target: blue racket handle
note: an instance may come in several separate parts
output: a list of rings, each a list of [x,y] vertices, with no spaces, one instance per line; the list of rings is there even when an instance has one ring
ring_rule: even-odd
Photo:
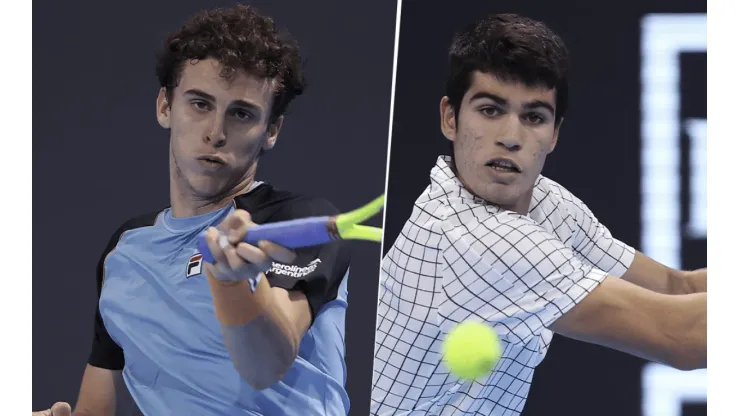
[[[335,240],[339,237],[332,234],[328,225],[332,217],[324,216],[326,217],[313,217],[258,225],[249,229],[244,240],[245,242],[256,246],[258,242],[263,240],[272,242],[290,249],[325,244]],[[199,236],[198,247],[205,261],[211,263],[215,263],[205,239],[205,232]]]

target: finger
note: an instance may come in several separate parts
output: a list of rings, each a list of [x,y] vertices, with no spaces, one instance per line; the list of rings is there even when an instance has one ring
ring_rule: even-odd
[[[244,210],[240,209],[236,209],[224,219],[221,223],[216,226],[217,229],[221,231],[226,231],[233,228],[238,227],[242,222],[246,220],[251,222],[251,214]]]
[[[206,233],[206,240],[207,244],[212,256],[216,263],[227,264],[228,262],[223,250],[224,248],[229,246],[227,239],[222,237],[221,233],[216,229],[210,226]]]
[[[236,247],[236,253],[243,259],[248,262],[259,266],[263,268],[267,266],[268,268],[271,263],[270,258],[264,251],[259,248],[246,243],[241,242]]]
[[[272,242],[263,240],[258,242],[258,247],[267,254],[271,259],[284,263],[291,263],[296,259],[296,254],[294,251],[284,247]]]
[[[51,409],[48,409],[44,411],[32,412],[32,416],[52,416]]]
[[[233,270],[239,270],[247,264],[243,258],[237,253],[236,247],[230,245],[225,249],[223,251],[228,263],[228,266]]]
[[[52,406],[51,411],[51,416],[71,416],[72,411],[71,407],[68,403],[64,402],[57,402]]]
[[[244,240],[248,229],[255,225],[251,219],[251,215],[245,210],[236,210],[219,225],[220,229],[225,233],[229,240],[234,245]]]

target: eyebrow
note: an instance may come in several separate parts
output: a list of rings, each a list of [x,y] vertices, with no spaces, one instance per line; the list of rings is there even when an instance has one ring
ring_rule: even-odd
[[[215,97],[203,91],[196,89],[190,89],[186,91],[185,90],[184,95],[193,95],[212,102],[216,101]],[[244,100],[235,100],[230,104],[233,105],[253,109],[257,111],[263,111],[258,105]]]
[[[509,106],[508,100],[507,100],[495,94],[481,91],[473,95],[470,99],[471,102],[478,99],[488,99],[502,106]],[[553,115],[555,114],[555,110],[553,106],[549,103],[545,101],[540,100],[536,100],[524,104],[523,108],[528,110],[539,109],[544,109],[548,111]]]

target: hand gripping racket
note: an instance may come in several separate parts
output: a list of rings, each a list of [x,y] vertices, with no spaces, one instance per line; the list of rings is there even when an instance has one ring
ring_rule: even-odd
[[[355,210],[336,216],[311,217],[265,224],[255,226],[249,229],[244,239],[245,242],[256,246],[259,241],[266,240],[290,249],[326,244],[340,239],[349,240],[361,240],[378,242],[382,241],[382,228],[367,226],[359,224],[379,213],[384,208],[384,194],[371,202]],[[207,244],[204,231],[198,238],[198,248],[206,262],[215,263]]]

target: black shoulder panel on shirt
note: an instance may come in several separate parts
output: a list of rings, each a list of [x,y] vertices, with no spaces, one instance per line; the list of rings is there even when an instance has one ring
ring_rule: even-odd
[[[124,358],[123,351],[111,338],[106,329],[99,308],[97,301],[94,326],[94,334],[92,348],[88,360],[89,364],[96,367],[113,370],[122,370],[124,366]],[[157,211],[130,219],[120,226],[111,237],[97,264],[96,282],[97,286],[97,295],[99,300],[101,294],[104,278],[104,269],[105,260],[109,253],[114,250],[120,240],[122,235],[127,231],[139,228],[153,225],[157,217],[161,211]]]
[[[127,231],[135,229],[154,225],[156,219],[161,212],[162,211],[155,211],[157,212],[150,213],[129,219],[120,226],[111,237],[108,242],[103,253],[100,257],[97,267],[98,293],[99,297],[102,286],[102,284],[104,277],[104,265],[105,259],[109,253],[115,249],[123,234]]]

